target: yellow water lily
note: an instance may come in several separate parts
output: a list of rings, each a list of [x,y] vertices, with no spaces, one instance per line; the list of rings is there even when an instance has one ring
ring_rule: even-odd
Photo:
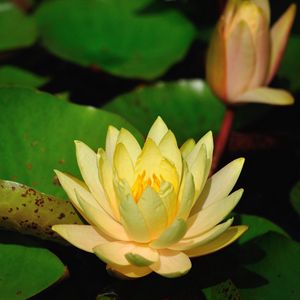
[[[82,142],[75,141],[77,160],[84,182],[60,171],[56,171],[59,181],[74,205],[90,225],[56,225],[51,228],[76,247],[95,254],[106,263],[108,268],[127,277],[142,277],[153,271],[165,277],[178,277],[188,272],[191,267],[190,257],[202,256],[216,251],[230,244],[246,231],[247,225],[232,226],[233,218],[223,221],[236,205],[243,194],[243,188],[230,194],[239,176],[244,162],[243,158],[236,159],[208,179],[212,160],[213,139],[210,131],[196,143],[193,139],[189,139],[179,149],[174,135],[159,116],[152,126],[142,149],[130,132],[125,129],[120,130],[110,126],[107,133],[105,149],[99,148],[97,154]]]
[[[225,102],[231,104],[240,103],[253,102],[283,105],[292,104],[294,100],[291,94],[286,91],[267,87],[277,71],[286,46],[293,21],[295,17],[296,8],[295,4],[290,5],[287,10],[270,29],[270,9],[268,0],[228,0],[227,5],[218,23],[210,43],[207,55],[206,66],[206,71],[207,81],[216,95]]]

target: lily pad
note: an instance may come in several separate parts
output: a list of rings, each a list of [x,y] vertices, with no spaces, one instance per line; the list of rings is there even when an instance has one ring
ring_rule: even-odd
[[[290,200],[292,205],[294,209],[298,214],[300,217],[300,181],[294,185],[290,194]]]
[[[267,219],[259,216],[250,215],[244,214],[240,214],[235,217],[235,218],[237,222],[236,223],[248,225],[248,229],[245,234],[244,234],[238,239],[239,244],[242,244],[252,239],[262,235],[271,231],[276,232],[283,235],[288,236],[288,234],[280,227],[274,223]]]
[[[225,110],[224,106],[212,93],[204,81],[200,80],[181,80],[179,81],[166,83],[162,82],[151,86],[142,87],[129,93],[120,96],[102,107],[106,110],[117,113],[124,117],[137,127],[145,135],[148,131],[155,118],[160,115],[176,135],[179,144],[183,143],[185,140],[192,137],[197,139],[210,130],[216,133],[219,129]]]
[[[19,9],[13,4],[8,2],[3,2],[5,3],[0,3],[0,51],[5,51],[23,47],[27,47],[32,45],[35,41],[37,37],[37,31],[35,22],[33,18],[29,16],[27,16]]]
[[[60,279],[64,274],[65,269],[63,263],[52,253],[48,250],[40,247],[35,243],[23,236],[8,232],[0,232],[0,292],[0,299],[3,300],[27,299],[45,289]]]
[[[13,182],[0,180],[0,228],[3,228],[7,230],[17,231],[24,234],[32,235],[37,237],[61,242],[63,241],[55,232],[51,230],[52,226],[56,224],[83,224],[81,219],[77,212],[69,201],[65,201],[39,192],[25,185]]]
[[[26,70],[21,69],[17,67],[6,65],[7,66],[2,66],[0,69],[0,86],[20,86],[36,88],[41,86],[45,84],[48,80],[48,79],[37,75],[30,72]]]
[[[295,92],[300,90],[300,76],[299,78],[300,70],[300,62],[298,59],[294,59],[299,56],[300,46],[300,36],[295,34],[290,36],[285,53],[282,60],[280,68],[278,72],[279,77],[288,81],[288,86],[291,91]]]
[[[264,235],[245,244],[243,251],[239,256],[246,262],[244,265],[247,271],[248,277],[245,272],[243,278],[241,273],[238,275],[240,283],[238,284],[241,298],[246,300],[259,299],[263,300],[276,299],[284,299],[295,300],[299,299],[300,291],[299,279],[300,277],[300,243],[294,241],[282,235],[273,232],[269,232]]]
[[[66,102],[49,94],[23,88],[0,88],[0,130],[1,134],[0,153],[0,178],[19,182],[34,188],[49,195],[53,195],[59,198],[67,198],[60,185],[52,169],[57,169],[68,172],[76,176],[80,177],[75,157],[74,139],[81,140],[95,150],[99,147],[104,145],[107,129],[110,124],[118,128],[125,127],[141,140],[139,133],[127,122],[119,116],[91,107],[86,107]]]
[[[152,79],[161,75],[171,66],[183,58],[195,36],[195,30],[193,26],[184,16],[174,9],[165,9],[157,11],[148,5],[153,1],[145,0],[73,0],[71,6],[69,0],[43,1],[35,14],[39,27],[43,43],[47,49],[59,57],[84,66],[96,65],[101,69],[116,75],[132,78]]]

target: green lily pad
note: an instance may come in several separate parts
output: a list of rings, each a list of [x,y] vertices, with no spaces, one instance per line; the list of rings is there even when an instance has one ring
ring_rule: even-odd
[[[242,244],[252,239],[271,231],[276,232],[283,235],[288,236],[288,234],[280,227],[274,223],[267,219],[262,217],[258,216],[243,214],[238,215],[234,218],[236,219],[236,223],[241,224],[248,225],[248,229],[238,240],[239,244]]]
[[[43,43],[49,51],[62,58],[84,66],[96,65],[101,69],[116,75],[132,78],[152,79],[164,73],[169,67],[183,58],[195,36],[195,30],[191,23],[180,13],[172,9],[166,9],[158,11],[149,7],[150,0],[111,0],[107,1],[93,0],[73,0],[71,6],[69,0],[55,0],[42,2],[35,15],[39,26]]]
[[[53,169],[69,172],[75,176],[80,177],[75,157],[74,139],[81,140],[95,150],[99,147],[104,145],[107,129],[110,124],[118,128],[125,127],[141,140],[139,133],[127,122],[119,116],[91,107],[87,107],[69,103],[46,93],[23,88],[0,88],[0,130],[1,134],[0,153],[0,178],[19,182],[50,195],[60,198],[66,198],[64,191],[59,185],[57,178],[54,173]]]
[[[41,248],[28,239],[19,235],[9,232],[0,232],[0,292],[0,299],[3,300],[27,299],[45,289],[63,277],[65,269],[63,263],[52,253],[49,250]]]
[[[278,72],[278,76],[288,81],[288,86],[290,90],[294,92],[300,90],[300,76],[299,78],[300,70],[300,62],[297,58],[299,54],[300,48],[300,36],[295,34],[291,35],[288,41],[287,47],[281,63],[280,68]]]
[[[56,224],[83,224],[81,219],[77,212],[69,201],[65,201],[39,192],[25,185],[13,182],[0,180],[0,227],[9,230],[17,231],[21,233],[35,236],[40,238],[62,242],[63,241],[55,232],[51,230],[52,226]]]
[[[134,91],[120,96],[107,104],[103,108],[109,111],[117,113],[124,117],[137,127],[145,136],[157,115],[160,115],[171,129],[173,130],[180,145],[185,140],[192,137],[197,139],[210,130],[216,133],[219,129],[225,110],[224,106],[212,93],[204,81],[200,80],[181,80],[176,82],[165,83],[161,82],[152,86],[141,87]]]
[[[291,204],[296,212],[297,212],[300,217],[300,181],[294,185],[290,194],[290,200]]]
[[[244,260],[244,265],[248,273],[244,273],[244,277],[241,272],[235,282],[240,281],[238,285],[241,296],[241,299],[249,300],[256,299],[264,300],[275,299],[284,299],[295,300],[299,299],[300,291],[299,279],[300,277],[300,243],[294,241],[282,235],[273,232],[269,232],[264,235],[245,244],[243,251],[239,256]]]
[[[13,66],[5,65],[7,66],[2,66],[0,69],[0,86],[20,86],[36,88],[41,86],[45,84],[48,80],[48,79],[37,75],[25,70]]]
[[[35,22],[33,18],[25,15],[23,12],[11,3],[5,2],[0,4],[0,51],[10,50],[22,47],[27,47],[32,45],[35,41],[37,37],[37,31]]]

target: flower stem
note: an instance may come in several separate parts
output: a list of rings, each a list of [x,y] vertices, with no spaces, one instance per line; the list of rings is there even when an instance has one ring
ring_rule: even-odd
[[[230,133],[232,128],[234,117],[234,112],[233,108],[227,106],[226,110],[220,130],[215,142],[214,153],[211,171],[211,175],[215,172],[217,167],[226,147]]]

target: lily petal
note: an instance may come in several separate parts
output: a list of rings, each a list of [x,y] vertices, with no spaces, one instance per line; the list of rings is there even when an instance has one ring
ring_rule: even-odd
[[[80,249],[89,252],[93,253],[93,248],[101,244],[107,243],[112,241],[112,239],[108,237],[96,230],[93,226],[86,225],[61,224],[63,225],[56,225],[52,226],[52,230],[56,232],[71,244]]]
[[[135,245],[130,251],[125,254],[126,259],[133,265],[140,267],[143,267],[148,266],[158,261],[159,259],[159,255],[157,251],[157,250],[151,248],[146,245],[145,246],[141,245]]]
[[[167,249],[163,249],[159,250],[159,261],[149,266],[155,272],[165,277],[172,278],[183,276],[185,274],[191,269],[191,262],[188,256],[184,253]]]
[[[101,207],[109,214],[113,217],[113,213],[110,206],[109,202],[107,201],[105,193],[99,179],[98,173],[97,158],[97,154],[85,144],[79,141],[75,141],[77,161],[80,170],[83,178],[89,189]]]
[[[159,195],[166,209],[168,216],[168,226],[171,224],[174,219],[176,213],[177,207],[177,194],[176,194],[173,186],[171,183],[164,181],[161,184],[160,188]]]
[[[181,218],[185,220],[186,220],[189,215],[191,209],[194,202],[195,192],[195,186],[194,179],[193,175],[189,172],[186,172],[184,175],[181,186],[181,189],[179,193],[179,207],[177,215],[177,218]]]
[[[157,117],[157,118],[150,129],[148,135],[147,134],[147,139],[149,138],[153,141],[154,141],[156,145],[160,145],[159,144],[165,135],[168,131],[168,127],[167,126],[164,122],[160,116]]]
[[[184,142],[185,143],[181,146],[180,150],[183,158],[186,159],[186,158],[190,152],[194,149],[195,145],[196,144],[194,139],[188,139],[188,140]]]
[[[133,185],[135,178],[135,174],[133,162],[126,148],[123,143],[118,143],[115,151],[113,160],[115,169],[119,178],[121,179],[125,179],[129,184],[131,186]],[[105,176],[105,174],[102,175]]]
[[[227,58],[227,98],[231,101],[237,97],[240,94],[244,92],[253,74],[256,61],[255,50],[252,37],[251,32],[246,22],[242,20],[235,26],[233,30],[230,34],[227,41],[227,52],[226,50]]]
[[[166,157],[169,161],[175,165],[178,175],[179,178],[181,178],[182,168],[182,160],[181,153],[178,147],[176,139],[173,133],[169,130],[168,131],[160,142],[159,144],[159,148],[163,156]]]
[[[120,143],[122,143],[125,147],[129,154],[133,163],[134,165],[135,163],[137,158],[141,151],[141,148],[139,144],[133,135],[127,130],[123,128],[122,128],[119,133],[117,141],[117,145]]]
[[[199,196],[207,179],[208,173],[207,175],[207,170],[210,169],[210,164],[208,167],[207,165],[207,161],[209,165],[209,163],[207,157],[207,153],[205,144],[203,144],[200,149],[197,156],[194,161],[192,165],[189,166],[189,170],[192,174],[195,186],[195,192],[192,204],[194,204],[196,200]]]
[[[182,219],[177,219],[158,237],[159,238],[151,243],[150,242],[150,247],[157,249],[167,248],[169,246],[179,241],[185,234],[187,229],[186,222]]]
[[[277,105],[290,105],[294,103],[294,99],[292,95],[288,92],[284,90],[265,87],[262,87],[247,91],[243,94],[239,95],[234,101],[236,102],[243,103],[263,103]]]
[[[58,178],[60,183],[75,207],[81,212],[82,212],[82,210],[76,196],[75,191],[76,190],[84,197],[86,201],[90,203],[90,205],[96,208],[100,207],[99,206],[98,202],[96,200],[89,191],[87,185],[86,187],[85,183],[74,177],[68,174],[61,172],[57,170],[54,170]]]
[[[185,160],[187,162],[189,170],[191,170],[193,166],[197,159],[199,159],[199,155],[204,155],[199,151],[205,151],[200,149],[204,144],[206,151],[206,157],[207,159],[205,165],[205,172],[203,177],[203,181],[205,182],[209,174],[212,162],[213,152],[213,146],[214,148],[213,141],[213,136],[211,131],[210,131],[204,135],[197,143],[194,148],[188,155]]]
[[[146,267],[139,267],[131,265],[129,266],[121,266],[123,267],[113,266],[107,265],[107,270],[111,272],[119,277],[124,278],[137,278],[145,276],[151,273],[152,271],[150,268]]]
[[[227,99],[226,80],[226,71],[227,65],[226,60],[225,37],[224,33],[225,23],[224,19],[220,19],[220,20],[215,30],[211,39],[207,53],[206,64],[206,77],[209,84],[216,95],[221,99]]]
[[[153,174],[159,174],[159,170],[160,164],[163,159],[163,157],[158,147],[154,141],[150,138],[147,138],[142,151],[137,159],[135,167],[136,176],[137,175],[143,174],[144,170],[146,172],[145,176],[148,177],[152,177]]]
[[[224,167],[208,179],[200,195],[191,212],[191,216],[198,212],[202,209],[206,208],[212,204],[228,196],[232,190],[236,183],[238,179],[244,164],[245,158],[240,158],[231,162]]]
[[[273,26],[271,30],[271,54],[270,65],[266,83],[267,84],[272,80],[278,69],[280,64],[281,59],[284,53],[288,39],[289,34],[296,14],[296,4],[291,4],[284,14],[281,16]]]
[[[161,199],[156,191],[152,188],[149,185],[144,191],[139,200],[137,205],[142,214],[149,229],[151,237],[151,239],[157,238],[167,226],[168,222],[168,217],[166,209]]]
[[[194,249],[185,251],[186,254],[190,257],[195,257],[204,255],[212,253],[217,251],[227,246],[232,243],[242,235],[248,228],[247,226],[243,225],[239,226],[234,226],[229,228],[222,234],[218,237],[212,241],[206,244]]]
[[[99,245],[93,248],[93,252],[103,261],[108,264],[112,264],[116,266],[129,266],[130,262],[126,259],[125,254],[129,252],[133,247],[133,244],[124,242],[116,241],[112,242]]]
[[[97,156],[98,162],[99,178],[104,190],[106,197],[107,201],[108,200],[114,216],[116,220],[120,220],[119,205],[118,200],[116,196],[113,184],[113,178],[114,174],[113,173],[112,166],[107,156],[105,151],[102,150],[104,149],[99,149],[98,152]]]
[[[115,187],[120,190],[119,194],[120,200],[120,208],[121,220],[124,227],[126,231],[131,238],[133,240],[137,242],[143,243],[147,243],[151,240],[151,236],[144,217],[133,198],[132,195],[127,192],[128,188],[124,188],[121,184]]]
[[[251,80],[247,86],[247,90],[256,88],[260,86],[264,85],[268,71],[269,67],[270,53],[271,44],[269,30],[269,22],[264,12],[260,9],[258,9],[258,14],[256,31],[254,35],[253,34],[255,49],[255,53],[256,61]]]
[[[270,9],[269,0],[253,0],[253,1],[257,6],[261,8],[262,12],[263,12],[268,23],[269,25],[270,21]]]
[[[107,156],[112,166],[113,162],[113,158],[116,145],[119,133],[119,130],[113,126],[109,126],[108,129],[107,133],[106,140],[105,150],[107,154]]]
[[[75,191],[79,203],[84,213],[83,214],[89,221],[92,224],[96,227],[102,232],[111,237],[118,240],[129,241],[130,239],[122,226],[106,213],[100,206],[97,208],[94,207],[82,197],[80,191]]]
[[[233,193],[227,197],[223,199],[212,204],[205,209],[202,210],[196,214],[190,217],[187,221],[188,230],[183,238],[188,239],[201,234],[211,229],[225,218],[233,209],[239,201],[243,193],[243,189],[239,189],[239,190]]]
[[[173,245],[168,248],[170,249],[180,251],[188,250],[196,248],[209,242],[217,237],[230,227],[233,221],[233,217],[225,222],[218,225],[214,227],[210,230],[201,235],[198,236],[190,239],[184,239]]]
[[[137,243],[129,243],[116,241],[112,242],[103,244],[96,246],[93,250],[96,255],[102,260],[110,265],[117,266],[128,266],[132,264],[142,267],[150,265],[158,260],[159,256],[157,251],[146,246],[135,244]]]

